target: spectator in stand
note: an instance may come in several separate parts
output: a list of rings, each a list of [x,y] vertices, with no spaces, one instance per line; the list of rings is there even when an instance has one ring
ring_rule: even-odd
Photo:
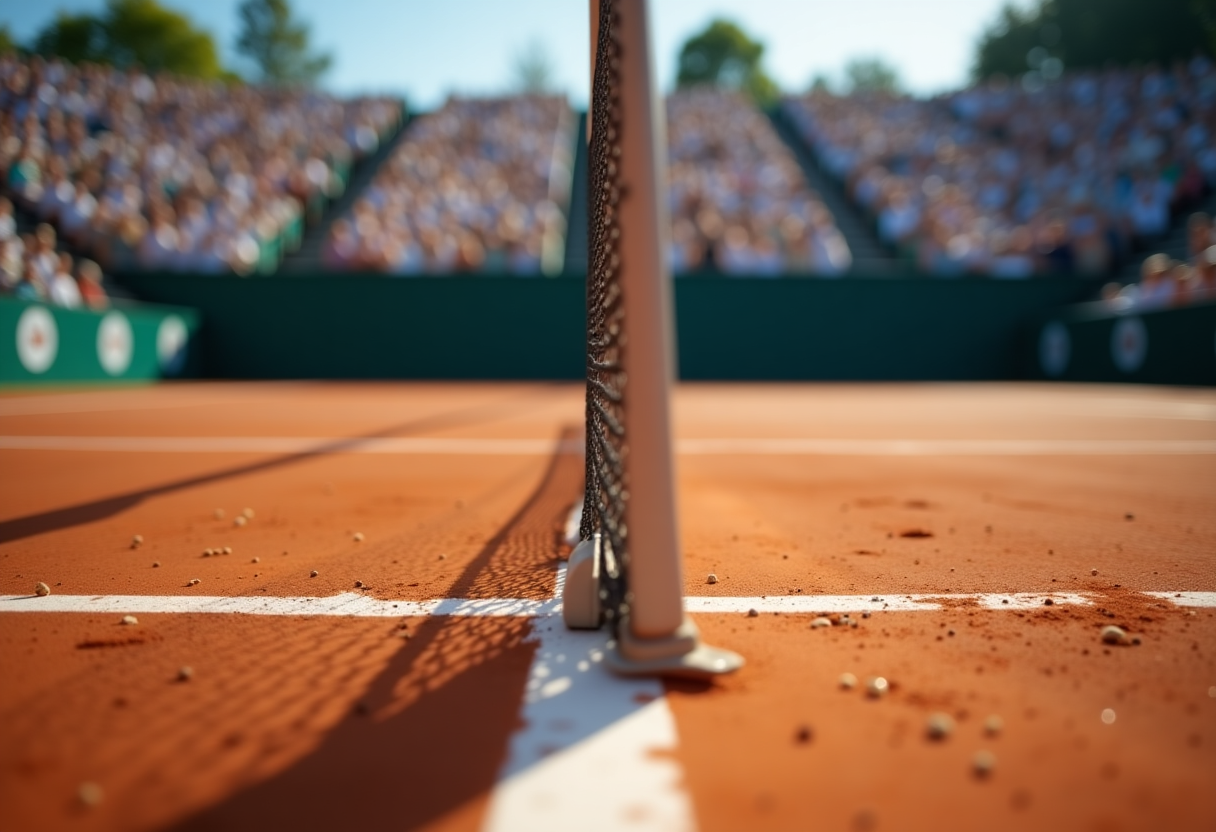
[[[853,198],[874,217],[881,237],[928,271],[941,274],[1023,275],[1026,255],[1033,257],[1033,272],[1100,274],[1112,271],[1134,248],[1150,246],[1167,232],[1172,218],[1216,188],[1216,67],[1205,57],[1177,67],[1066,73],[1055,82],[1017,84],[997,78],[953,94],[927,100],[885,95],[835,96],[821,92],[785,101],[784,108],[829,173],[839,179]],[[1018,253],[1010,260],[1015,239]]]
[[[13,205],[11,201],[4,197],[0,197],[0,241],[8,241],[13,239],[16,235],[16,225],[15,218],[13,214]]]
[[[49,300],[56,305],[66,308],[79,308],[83,303],[82,295],[72,274],[73,261],[69,254],[63,253],[59,255],[59,266],[47,284]]]
[[[374,151],[381,137],[400,123],[401,106],[383,98],[341,100],[316,92],[200,82],[107,67],[9,55],[0,59],[0,185],[25,208],[58,228],[69,244],[97,255],[111,268],[214,269],[216,253],[223,253],[223,269],[245,272],[271,262],[295,238],[306,213],[316,214],[323,200],[340,193],[349,163]],[[4,207],[0,205],[0,234],[4,234]],[[209,237],[220,245],[203,245]]]
[[[528,275],[556,272],[561,266],[565,237],[564,203],[569,194],[575,121],[565,99],[551,96],[523,96],[508,98],[484,99],[451,98],[440,110],[417,120],[393,155],[382,164],[371,184],[346,217],[333,222],[323,249],[323,260],[329,268],[380,271],[395,275],[436,274],[480,270]]]
[[[739,94],[708,89],[678,92],[667,99],[668,145],[668,199],[673,222],[669,260],[674,273],[714,267],[728,273],[770,278],[791,270],[811,271],[828,277],[844,273],[852,264],[851,252],[827,210],[806,185],[801,170],[764,115]]]
[[[56,250],[56,235],[54,229],[51,225],[44,223],[37,226],[33,240],[33,245],[28,249],[27,260],[36,270],[40,279],[44,284],[48,284],[55,274],[59,264],[59,260]]]
[[[8,293],[14,290],[21,279],[23,264],[19,247],[20,240],[16,238],[5,239],[0,237],[0,293]]]
[[[47,296],[46,289],[35,265],[28,260],[25,264],[23,276],[14,289],[13,293],[15,297],[22,300],[35,301],[45,300]]]
[[[110,301],[102,285],[102,272],[97,263],[87,259],[82,259],[78,265],[77,276],[77,284],[80,296],[86,306],[95,311],[103,310],[109,307]]]

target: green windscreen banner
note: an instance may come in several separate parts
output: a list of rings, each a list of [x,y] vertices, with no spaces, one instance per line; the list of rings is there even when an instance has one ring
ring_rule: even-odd
[[[145,381],[194,375],[197,368],[198,313],[192,309],[139,304],[117,306],[103,311],[64,309],[41,303],[0,297],[0,386],[70,382]]]

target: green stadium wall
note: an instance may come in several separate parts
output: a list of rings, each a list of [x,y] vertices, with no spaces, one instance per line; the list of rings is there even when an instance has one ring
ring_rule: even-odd
[[[1050,311],[1037,317],[1035,324],[1028,328],[1022,347],[1024,374],[1028,378],[1105,382],[1133,382],[1184,385],[1216,385],[1216,302],[1156,311],[1115,310],[1103,303],[1087,303]]]
[[[123,281],[146,300],[197,308],[203,318],[200,372],[209,377],[252,378],[577,379],[584,377],[584,280],[580,277],[526,279],[490,276],[411,278],[358,275],[241,278],[168,274],[130,274]],[[1073,279],[1006,281],[917,278],[743,279],[706,276],[675,279],[675,291],[680,377],[689,380],[972,380],[1017,378],[1023,373],[1023,330],[1044,311],[1095,296],[1099,282]]]
[[[103,312],[57,308],[46,304],[0,297],[0,386],[20,386],[71,383],[137,382],[194,375],[198,370],[196,338],[200,316],[193,309],[145,304],[125,304]]]

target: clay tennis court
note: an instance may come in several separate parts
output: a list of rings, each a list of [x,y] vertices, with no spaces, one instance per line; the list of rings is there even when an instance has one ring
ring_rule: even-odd
[[[555,602],[571,510],[583,493],[581,384],[204,384],[0,396],[0,829],[692,829],[716,830],[1213,829],[1216,818],[1216,395],[1209,390],[1049,385],[684,385],[675,390],[674,413],[687,606],[707,639],[746,656],[741,672],[708,684],[620,681],[597,665],[606,633],[566,633]],[[1099,631],[1114,623],[1139,644],[1106,645]],[[932,714],[949,715],[939,740],[925,733]],[[888,679],[886,696],[867,696],[867,679]]]

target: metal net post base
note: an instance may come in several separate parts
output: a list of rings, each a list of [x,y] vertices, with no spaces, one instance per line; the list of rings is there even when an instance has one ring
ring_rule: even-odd
[[[580,629],[597,630],[603,625],[604,615],[601,599],[601,584],[600,565],[601,535],[595,532],[590,539],[581,540],[573,550],[568,560],[565,581],[562,591],[562,609],[563,621],[568,629]]]
[[[610,642],[604,660],[607,667],[615,673],[626,676],[658,676],[694,679],[706,679],[736,671],[744,664],[744,659],[734,652],[704,644],[694,623],[686,617],[676,632],[669,636],[657,639],[642,639],[632,635],[627,614],[621,620],[616,639]]]

